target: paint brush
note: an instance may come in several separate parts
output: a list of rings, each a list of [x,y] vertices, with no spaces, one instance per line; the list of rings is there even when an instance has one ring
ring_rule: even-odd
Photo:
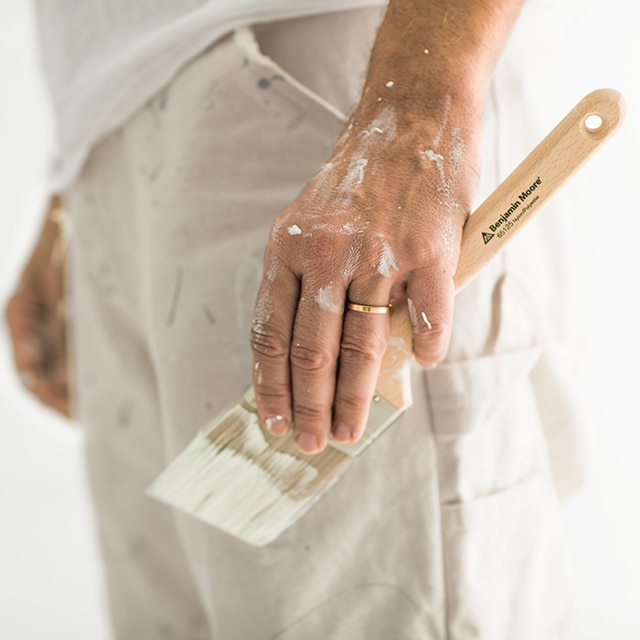
[[[252,545],[261,546],[270,542],[308,510],[312,505],[339,477],[354,456],[359,455],[377,439],[411,404],[409,369],[411,358],[412,330],[405,304],[392,308],[390,341],[382,363],[366,429],[360,441],[349,446],[333,440],[322,453],[310,456],[299,452],[291,433],[277,439],[260,424],[252,388],[248,388],[240,400],[206,426],[148,489],[148,494]],[[460,258],[455,276],[456,291],[460,289],[534,217],[568,179],[621,124],[625,112],[622,95],[612,89],[601,89],[586,95],[480,206],[469,218],[463,230]]]

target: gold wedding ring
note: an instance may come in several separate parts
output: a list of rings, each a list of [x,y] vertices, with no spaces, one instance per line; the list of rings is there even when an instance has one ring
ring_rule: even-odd
[[[380,306],[371,305],[352,303],[354,302],[347,302],[347,309],[352,310],[358,312],[370,314],[385,314],[389,313],[390,307],[392,305]]]

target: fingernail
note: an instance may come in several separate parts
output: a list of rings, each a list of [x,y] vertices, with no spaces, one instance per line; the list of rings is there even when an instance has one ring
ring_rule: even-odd
[[[265,420],[266,426],[270,433],[277,437],[285,435],[288,430],[289,426],[288,421],[284,417],[280,415],[275,415],[277,416],[270,417]]]
[[[312,453],[316,452],[319,448],[318,440],[316,436],[312,434],[304,432],[298,432],[295,437],[298,446],[300,450],[304,453]]]
[[[351,443],[353,439],[353,432],[345,423],[340,423],[335,429],[334,434],[334,438],[340,442],[347,444]]]

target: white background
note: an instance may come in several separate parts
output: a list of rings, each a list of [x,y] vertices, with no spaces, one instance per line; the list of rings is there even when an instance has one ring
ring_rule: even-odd
[[[599,261],[598,279],[592,284],[597,295],[592,321],[594,345],[591,404],[595,407],[591,480],[566,506],[566,532],[574,554],[586,640],[637,640],[640,636],[640,425],[638,410],[640,346],[639,295],[640,259],[636,244],[639,234],[640,164],[637,150],[640,142],[640,25],[634,3],[623,0],[575,0],[569,5],[575,27],[575,100],[592,89],[608,85],[624,92],[628,105],[627,121],[620,133],[593,159],[577,178],[598,184],[595,207],[598,236],[593,259]],[[82,456],[82,433],[30,400],[20,387],[13,372],[5,326],[0,321],[0,638],[11,640],[111,640]],[[29,3],[24,0],[1,0],[0,17],[0,307],[4,304],[38,227],[51,122],[35,50]]]

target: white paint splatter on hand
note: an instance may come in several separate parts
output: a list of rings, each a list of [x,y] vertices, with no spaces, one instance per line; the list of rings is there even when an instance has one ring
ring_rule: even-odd
[[[412,299],[408,298],[407,303],[408,312],[411,324],[415,327],[418,323],[418,319],[416,309]]]
[[[344,313],[344,307],[343,302],[334,291],[333,287],[333,283],[330,283],[319,289],[315,297],[315,299],[319,306],[323,309],[330,312],[341,315]]]
[[[302,232],[299,226],[295,224],[294,224],[287,228],[289,235],[300,235]]]
[[[432,328],[432,326],[425,312],[423,310],[420,315],[423,321],[426,325],[430,331]]]
[[[451,136],[451,141],[448,150],[448,155],[451,173],[455,176],[459,173],[461,161],[465,151],[465,145],[461,135],[461,129],[456,127],[457,128],[452,129]]]
[[[444,159],[442,155],[437,153],[432,150],[426,150],[424,153],[427,159],[435,163],[441,178],[442,187],[448,186],[445,175],[444,167],[443,162]]]
[[[270,292],[264,288],[258,298],[255,308],[253,320],[253,331],[258,334],[262,333],[264,330],[264,324],[268,322],[273,312],[274,307],[272,298]]]
[[[360,249],[355,245],[350,245],[346,259],[343,267],[341,271],[342,276],[345,281],[349,281],[355,272],[359,263],[361,254]]]
[[[387,241],[383,240],[381,255],[377,267],[377,272],[384,277],[390,277],[392,272],[399,270],[392,250]]]
[[[341,190],[342,190],[348,193],[358,188],[362,183],[364,179],[364,171],[368,163],[368,159],[359,157],[360,158],[353,158],[350,163],[347,173],[341,184]]]

